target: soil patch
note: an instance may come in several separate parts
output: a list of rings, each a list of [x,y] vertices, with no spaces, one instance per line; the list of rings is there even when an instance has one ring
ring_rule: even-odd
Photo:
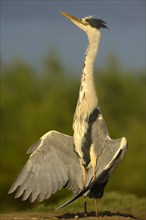
[[[77,219],[86,220],[96,220],[94,219],[101,220],[140,220],[144,220],[145,218],[145,216],[141,214],[143,213],[138,213],[134,215],[133,214],[117,212],[111,212],[107,211],[99,213],[99,217],[96,217],[94,212],[88,213],[88,216],[86,217],[85,218],[83,213],[65,213],[61,215],[59,215],[52,213],[46,213],[48,212],[42,213],[36,213],[38,212],[32,213],[14,213],[0,214],[0,220],[68,220],[66,219],[73,220]]]

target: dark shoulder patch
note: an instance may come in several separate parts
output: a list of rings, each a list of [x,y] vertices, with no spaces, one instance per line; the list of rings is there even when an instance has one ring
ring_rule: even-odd
[[[99,110],[97,109],[99,108],[95,108],[92,112],[89,117],[86,118],[86,123],[87,121],[88,127],[87,132],[86,132],[82,141],[82,146],[83,158],[82,165],[86,167],[87,167],[90,162],[91,158],[90,157],[90,149],[92,142],[92,134],[91,136],[92,130],[92,126],[93,124],[99,116],[101,114]]]
[[[90,113],[89,119],[89,123],[93,123],[98,117],[100,114],[100,112],[97,107],[96,110],[95,108],[91,114]]]

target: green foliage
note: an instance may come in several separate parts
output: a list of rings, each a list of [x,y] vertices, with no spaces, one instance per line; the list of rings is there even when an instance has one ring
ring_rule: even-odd
[[[79,86],[79,76],[69,74],[65,67],[62,66],[54,53],[51,57],[47,57],[45,64],[40,73],[38,73],[24,62],[20,61],[16,61],[2,66],[1,83],[1,161],[1,172],[0,183],[1,189],[0,193],[1,199],[0,203],[2,209],[16,209],[24,207],[24,203],[19,200],[15,202],[11,196],[6,195],[12,182],[27,159],[28,158],[25,154],[29,146],[45,133],[50,130],[54,129],[68,134],[72,134],[72,121],[78,94]],[[141,71],[134,73],[125,70],[121,71],[117,62],[110,59],[105,70],[96,69],[96,79],[97,91],[101,108],[112,138],[117,138],[125,135],[128,140],[129,146],[127,154],[114,174],[111,178],[105,192],[113,190],[133,193],[143,197],[145,193],[145,142],[144,138],[145,126],[145,118],[144,95],[145,91],[144,82],[144,73]],[[63,196],[63,191],[54,197],[50,201],[56,201]],[[30,207],[29,203],[25,203],[25,207]]]
[[[99,91],[99,100],[101,108],[110,132],[111,138],[117,138],[122,136],[126,136],[128,143],[128,151],[124,159],[120,164],[114,175],[112,176],[111,181],[108,185],[108,189],[113,190],[118,190],[118,188],[125,192],[131,192],[135,193],[140,196],[144,196],[145,194],[145,154],[145,91],[144,76],[144,72],[140,71],[135,73],[132,73],[125,71],[120,72],[119,67],[114,68],[114,66],[109,63],[106,70],[100,72],[100,76],[97,72],[97,91]]]

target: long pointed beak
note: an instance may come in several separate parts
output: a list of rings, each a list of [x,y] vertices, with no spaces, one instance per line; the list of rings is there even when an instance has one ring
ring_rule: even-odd
[[[69,14],[65,12],[60,11],[60,13],[66,17],[70,20],[77,25],[78,25],[82,24],[81,20],[76,17]]]

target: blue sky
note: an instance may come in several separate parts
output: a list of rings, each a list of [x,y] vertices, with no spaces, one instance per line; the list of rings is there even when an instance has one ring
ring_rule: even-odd
[[[125,1],[121,0],[84,1],[75,0],[77,1],[61,1],[33,0],[25,1],[1,0],[1,56],[4,61],[8,61],[19,58],[29,63],[37,69],[39,69],[42,63],[44,57],[52,52],[52,48],[55,48],[63,64],[69,67],[75,68],[76,71],[81,71],[84,53],[86,48],[87,40],[85,34],[73,24],[59,13],[59,11],[66,11],[77,17],[83,17],[87,15],[93,15],[106,21],[110,30],[102,30],[102,37],[98,57],[95,64],[101,67],[106,66],[108,55],[115,54],[118,58],[123,68],[129,68],[133,70],[145,67],[145,0],[130,0]]]

